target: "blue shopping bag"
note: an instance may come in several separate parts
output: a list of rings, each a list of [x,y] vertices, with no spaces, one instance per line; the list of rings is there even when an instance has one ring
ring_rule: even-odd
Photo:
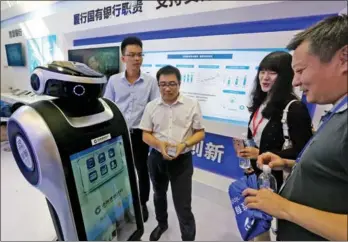
[[[245,176],[238,180],[232,183],[229,187],[229,194],[232,206],[234,210],[239,231],[243,240],[246,241],[250,240],[259,235],[269,230],[271,226],[272,216],[259,210],[253,209],[249,209],[245,206],[244,201],[245,197],[241,194],[246,188],[258,189],[257,178],[255,174]]]

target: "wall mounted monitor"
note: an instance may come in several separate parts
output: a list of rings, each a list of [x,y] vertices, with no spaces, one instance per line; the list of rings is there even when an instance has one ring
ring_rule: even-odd
[[[78,49],[68,50],[68,60],[71,61],[79,62],[83,63],[87,65],[94,70],[103,74],[108,78],[112,75],[119,73],[119,67],[120,51],[118,46],[113,47],[92,48],[86,49]]]
[[[7,58],[8,66],[25,66],[24,54],[22,48],[22,43],[15,43],[11,44],[7,44],[5,45],[6,53]]]

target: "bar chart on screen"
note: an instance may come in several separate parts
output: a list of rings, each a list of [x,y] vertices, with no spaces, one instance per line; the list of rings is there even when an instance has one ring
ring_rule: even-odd
[[[250,115],[247,108],[249,104],[249,97],[253,88],[255,76],[258,70],[258,65],[265,56],[276,49],[231,49],[229,50],[206,50],[156,51],[146,52],[143,65],[142,70],[154,76],[160,68],[166,65],[171,65],[177,67],[181,73],[181,81],[180,92],[189,97],[194,98],[199,101],[204,118],[208,120],[230,123],[238,125],[247,126],[248,120]]]

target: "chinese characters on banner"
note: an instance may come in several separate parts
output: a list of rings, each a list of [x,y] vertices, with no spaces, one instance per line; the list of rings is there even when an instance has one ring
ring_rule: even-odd
[[[166,8],[175,6],[179,6],[183,3],[184,4],[188,4],[194,2],[199,3],[197,2],[209,1],[211,0],[157,0],[158,6],[156,8],[157,10],[162,8]]]
[[[193,160],[194,166],[201,169],[221,175],[229,177],[236,179],[240,178],[244,175],[243,171],[239,166],[239,161],[233,146],[233,142],[231,137],[222,136],[210,133],[206,133],[204,140],[192,147]]]
[[[109,19],[117,17],[137,14],[142,12],[143,2],[142,0],[138,0],[136,1],[124,2],[110,6],[107,6],[103,8],[100,8],[86,12],[85,12],[74,14],[74,25],[84,24],[87,23],[91,22],[100,21],[104,19]]]
[[[221,163],[222,156],[224,153],[224,146],[222,145],[218,145],[211,143],[213,142],[209,142],[205,144],[204,153],[204,157],[208,160],[210,160],[214,162]],[[199,142],[201,143],[196,144],[193,148],[192,154],[197,156],[198,157],[202,157],[203,151],[204,141]]]
[[[9,31],[9,37],[11,38],[18,37],[22,36],[22,29],[17,29]]]

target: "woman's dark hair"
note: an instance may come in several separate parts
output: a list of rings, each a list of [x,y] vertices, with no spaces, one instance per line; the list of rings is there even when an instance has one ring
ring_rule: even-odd
[[[282,51],[277,51],[269,54],[262,60],[259,66],[257,74],[255,78],[254,90],[251,95],[252,99],[251,106],[247,108],[251,112],[255,112],[261,105],[267,97],[267,93],[262,91],[259,78],[259,73],[262,71],[272,71],[277,73],[278,75],[276,80],[268,94],[270,99],[262,113],[264,117],[269,119],[273,115],[281,115],[287,103],[291,99],[297,98],[293,91],[292,82],[294,74],[292,67],[291,68],[292,56],[288,52]]]

